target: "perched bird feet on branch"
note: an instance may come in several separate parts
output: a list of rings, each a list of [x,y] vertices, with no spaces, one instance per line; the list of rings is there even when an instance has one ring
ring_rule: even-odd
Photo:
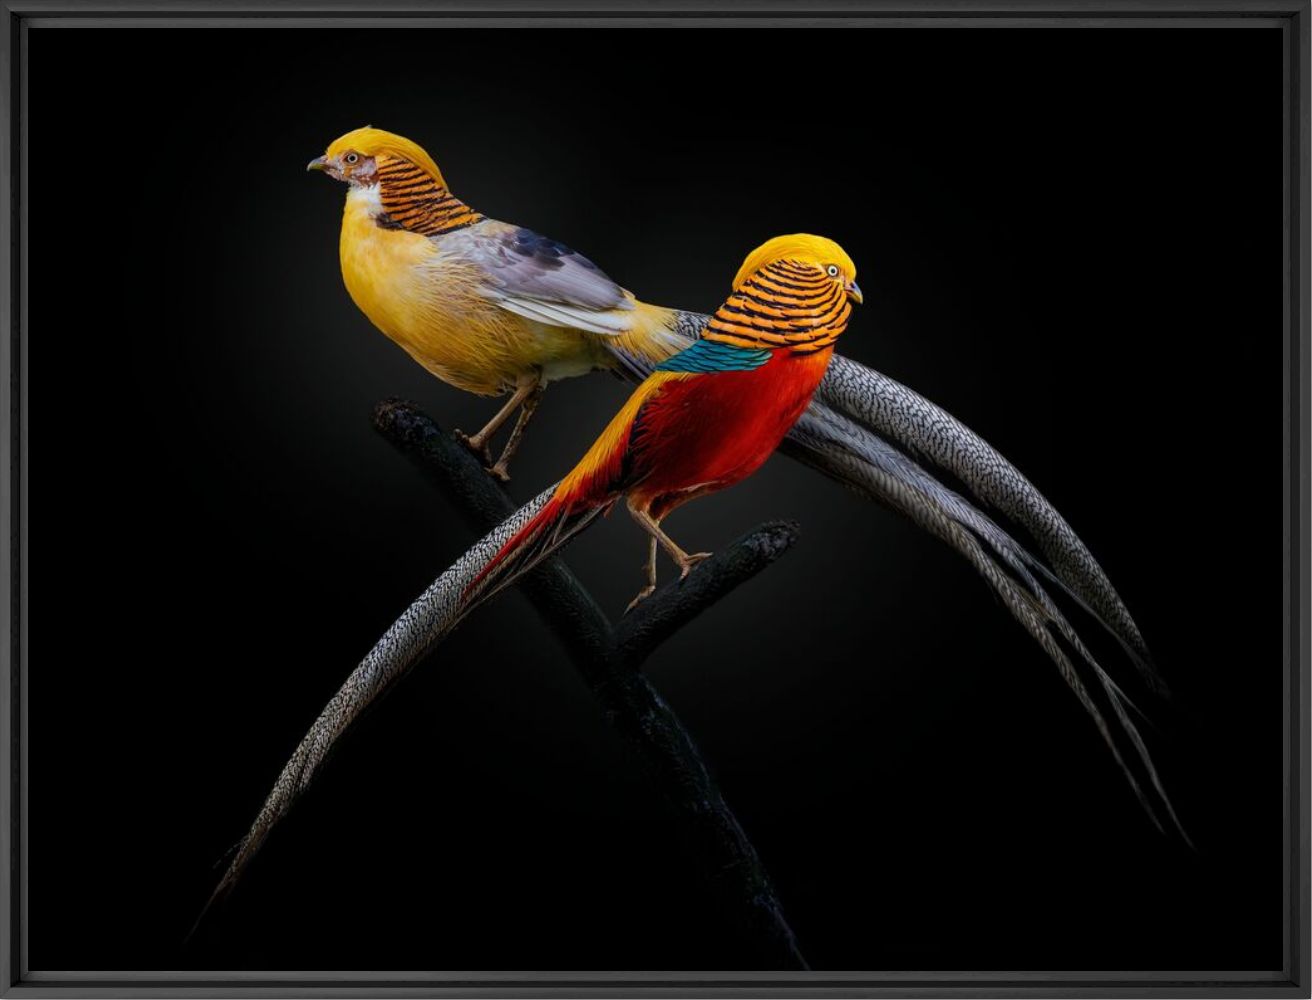
[[[458,430],[454,432],[457,439],[467,447],[482,463],[486,471],[495,479],[503,483],[509,482],[508,463],[517,450],[525,429],[540,402],[544,387],[538,375],[530,375],[520,379],[513,396],[482,430],[471,436]],[[519,415],[499,458],[493,461],[489,445],[491,438],[517,408]]]
[[[480,433],[471,436],[456,428],[452,433],[454,438],[468,449],[474,456],[480,460],[486,470],[492,472],[495,467],[495,463],[490,450],[487,437]]]
[[[640,604],[644,600],[652,595],[656,588],[654,584],[649,584],[642,588],[626,607],[624,613],[627,614]]]
[[[647,579],[647,584],[628,605],[624,611],[626,615],[656,590],[657,582],[657,568],[656,564],[658,544],[658,539],[654,535],[649,538],[648,556],[644,564],[644,569]]]
[[[495,464],[487,469],[490,474],[503,483],[509,482],[508,463],[515,454],[522,439],[525,429],[539,405],[545,387],[538,376],[532,375],[522,381],[507,408],[518,403],[520,408],[518,417],[508,440]]]
[[[680,580],[685,579],[696,565],[705,560],[711,557],[712,553],[706,552],[699,552],[685,555],[683,559],[678,561],[680,569]]]

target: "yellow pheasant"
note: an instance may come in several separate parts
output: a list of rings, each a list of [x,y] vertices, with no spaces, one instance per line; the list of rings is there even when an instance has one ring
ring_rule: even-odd
[[[640,302],[608,277],[591,261],[560,243],[523,228],[484,217],[452,195],[436,163],[419,145],[399,135],[369,127],[347,132],[307,165],[348,184],[340,241],[340,264],[348,293],[367,317],[433,375],[462,390],[489,396],[511,393],[510,399],[477,434],[460,436],[501,480],[548,383],[600,369],[626,368],[639,379],[698,336],[703,317]],[[490,440],[518,408],[520,414],[498,460],[491,462]]]

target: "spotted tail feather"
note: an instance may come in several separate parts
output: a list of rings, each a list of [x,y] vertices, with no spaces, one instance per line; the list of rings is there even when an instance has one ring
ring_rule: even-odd
[[[467,596],[472,584],[504,546],[545,508],[554,494],[554,486],[541,493],[473,546],[414,601],[360,662],[318,716],[281,771],[245,837],[238,843],[235,853],[192,930],[193,934],[210,908],[232,890],[278,822],[309,785],[335,743],[368,706],[467,616],[480,600],[480,594]]]
[[[929,459],[961,480],[973,493],[1024,528],[1050,562],[1053,574],[1121,642],[1151,690],[1166,695],[1166,685],[1156,670],[1140,630],[1097,560],[1062,516],[1019,470],[970,428],[938,406],[897,381],[850,360],[835,355],[816,398],[885,438]]]
[[[1161,830],[1165,820],[1187,844],[1190,840],[1174,809],[1147,748],[1127,709],[1133,707],[1123,691],[1095,658],[1033,571],[1045,572],[1040,563],[996,523],[893,446],[823,404],[813,403],[783,448],[787,453],[822,471],[860,493],[888,505],[957,551],[974,567],[1012,615],[1048,655],[1093,722],[1149,818]],[[1108,721],[1108,712],[1117,722],[1115,732]]]
[[[231,891],[278,822],[306,788],[338,739],[378,696],[460,624],[474,609],[537,567],[607,510],[609,504],[570,512],[554,498],[554,485],[513,514],[472,547],[421,594],[366,655],[321,712],[280,773],[246,836],[240,841],[223,876],[196,921],[193,933],[211,907]]]

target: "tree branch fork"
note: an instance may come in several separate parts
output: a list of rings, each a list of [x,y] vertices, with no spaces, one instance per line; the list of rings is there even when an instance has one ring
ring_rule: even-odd
[[[555,634],[602,709],[603,717],[636,755],[644,772],[679,818],[685,844],[763,968],[808,969],[761,859],[728,805],[688,731],[639,668],[662,643],[711,606],[776,561],[796,543],[799,532],[796,523],[779,521],[762,524],[694,567],[685,579],[669,581],[612,624],[595,600],[558,556],[545,561],[519,584],[548,628]],[[474,530],[486,533],[515,512],[518,505],[463,445],[413,403],[392,399],[375,406],[373,427],[452,500]]]

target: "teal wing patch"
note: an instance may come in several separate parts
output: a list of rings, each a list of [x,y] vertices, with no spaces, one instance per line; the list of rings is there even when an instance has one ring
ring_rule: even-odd
[[[708,340],[699,340],[655,367],[655,371],[706,373],[753,370],[765,364],[770,358],[771,350],[745,348]]]

